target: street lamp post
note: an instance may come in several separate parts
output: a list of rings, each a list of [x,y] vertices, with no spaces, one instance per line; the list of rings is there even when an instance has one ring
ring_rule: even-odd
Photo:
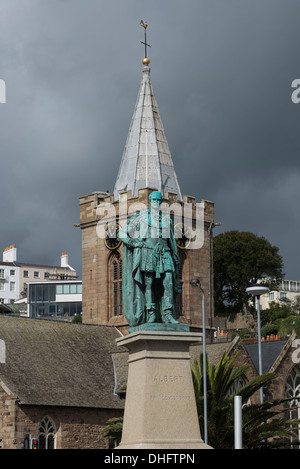
[[[260,296],[265,293],[269,292],[269,288],[267,286],[260,284],[255,284],[246,288],[246,292],[252,295],[257,298],[257,312],[258,334],[258,350],[259,370],[259,374],[261,377],[262,373],[262,361],[261,344],[261,340],[260,307]],[[261,405],[263,402],[263,389],[261,386],[260,391],[260,399]]]
[[[205,298],[204,291],[200,283],[199,279],[191,279],[190,284],[194,287],[199,287],[202,293],[202,319],[203,353],[203,394],[204,402],[203,400],[204,406],[204,443],[208,445],[207,430],[207,383],[206,360],[206,332],[205,309]]]

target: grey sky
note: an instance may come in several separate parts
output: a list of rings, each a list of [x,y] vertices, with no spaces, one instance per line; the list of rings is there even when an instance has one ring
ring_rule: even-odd
[[[70,264],[81,272],[81,231],[72,225],[79,221],[79,197],[97,190],[113,190],[142,76],[143,30],[138,22],[142,19],[149,23],[148,33],[151,78],[182,193],[215,201],[216,221],[223,225],[215,230],[215,234],[232,229],[257,233],[279,247],[284,263],[287,277],[300,279],[298,244],[300,228],[298,209],[300,190],[300,106],[291,102],[292,80],[300,78],[299,31],[300,1],[295,0],[79,0],[0,0],[0,77],[6,81],[8,103],[0,105],[1,171],[0,200],[0,251],[7,245],[17,243],[19,261],[58,264],[61,251],[68,250]]]

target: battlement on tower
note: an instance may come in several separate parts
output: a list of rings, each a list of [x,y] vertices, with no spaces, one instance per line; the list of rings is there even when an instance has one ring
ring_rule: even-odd
[[[105,214],[101,214],[99,211],[99,206],[107,206],[112,205],[115,209],[117,217],[121,216],[123,220],[125,211],[124,209],[126,203],[127,214],[131,213],[132,214],[139,205],[147,207],[149,206],[149,195],[154,191],[159,190],[156,188],[147,187],[138,189],[138,196],[132,196],[131,190],[120,192],[118,200],[116,200],[113,194],[101,192],[95,192],[87,195],[80,198],[80,228],[97,224]],[[202,199],[198,203],[195,197],[188,195],[183,195],[183,200],[178,200],[177,193],[169,191],[165,191],[163,202],[169,204],[167,205],[177,204],[182,207],[182,212],[185,205],[190,205],[192,210],[192,218],[196,219],[196,212],[197,204],[201,203],[204,207],[204,223],[207,224],[214,223],[214,203],[210,201]],[[120,205],[124,204],[123,210],[120,210]]]

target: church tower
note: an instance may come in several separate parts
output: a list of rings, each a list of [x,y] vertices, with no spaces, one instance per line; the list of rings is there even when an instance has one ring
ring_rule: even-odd
[[[191,206],[191,226],[195,225],[198,204],[193,196],[186,195],[182,196],[150,78],[150,62],[146,54],[143,60],[142,79],[122,158],[113,193],[95,192],[80,198],[80,227],[82,231],[82,289],[83,323],[117,326],[124,334],[128,329],[122,302],[122,276],[123,246],[117,235],[118,227],[127,221],[129,211],[134,211],[138,204],[148,207],[148,197],[153,190],[159,190],[163,195],[165,204],[180,206],[183,214],[185,205]],[[184,234],[185,230],[182,222],[175,225],[175,233],[181,261],[180,278],[182,289],[176,300],[177,318],[180,322],[189,324],[191,331],[202,331],[202,298],[200,289],[192,288],[191,279],[199,279],[205,295],[206,317],[206,326],[207,336],[213,329],[213,279],[212,256],[212,229],[214,225],[214,203],[202,199],[201,204],[203,212],[203,241],[199,249],[189,249],[191,240]],[[145,53],[147,44],[145,37]]]

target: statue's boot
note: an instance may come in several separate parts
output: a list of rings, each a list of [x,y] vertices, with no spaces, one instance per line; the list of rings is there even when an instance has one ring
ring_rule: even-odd
[[[171,311],[168,311],[163,314],[163,318],[162,318],[164,323],[174,324],[178,324],[180,322],[176,320],[173,316]]]
[[[147,311],[147,323],[155,323],[156,321],[156,315],[155,308],[155,304],[151,304],[151,305],[146,307]]]

